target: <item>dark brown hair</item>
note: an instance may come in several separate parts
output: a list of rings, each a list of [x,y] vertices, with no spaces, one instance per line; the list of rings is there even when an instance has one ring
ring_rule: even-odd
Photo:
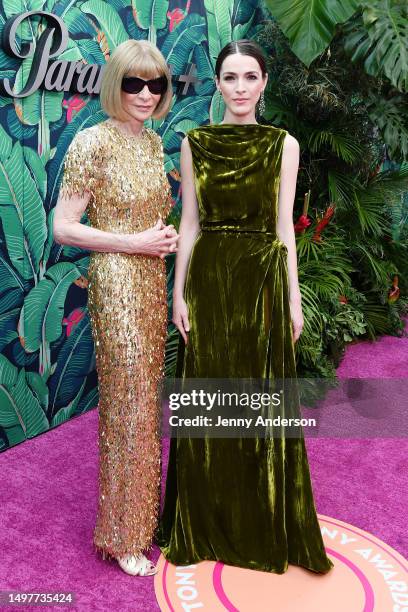
[[[230,55],[238,53],[255,58],[258,62],[264,77],[267,74],[266,59],[262,49],[259,45],[252,40],[248,39],[242,39],[230,42],[221,50],[216,60],[215,71],[217,78],[220,78],[220,74],[223,61]]]

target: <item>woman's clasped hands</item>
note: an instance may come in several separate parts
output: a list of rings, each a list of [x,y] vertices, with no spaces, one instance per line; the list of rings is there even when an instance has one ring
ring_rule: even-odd
[[[162,259],[168,254],[177,252],[177,243],[179,235],[173,225],[165,225],[160,217],[154,226],[136,234],[128,235],[128,248],[127,252],[130,254],[140,254],[159,257]]]

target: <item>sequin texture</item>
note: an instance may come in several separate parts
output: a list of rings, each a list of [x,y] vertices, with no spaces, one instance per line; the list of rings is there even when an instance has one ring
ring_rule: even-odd
[[[157,257],[111,253],[92,252],[90,258],[88,294],[88,304],[94,341],[99,385],[99,493],[98,510],[93,539],[94,546],[103,556],[116,558],[128,554],[136,555],[151,548],[158,517],[160,486],[160,408],[158,384],[164,373],[164,356],[167,322],[167,306],[165,261]],[[92,194],[86,211],[92,227],[115,233],[134,233],[153,227],[160,215],[165,220],[171,208],[170,187],[164,169],[163,149],[160,137],[146,127],[138,137],[124,135],[109,119],[97,125],[84,129],[76,135],[67,152],[60,192],[68,196],[88,190]]]

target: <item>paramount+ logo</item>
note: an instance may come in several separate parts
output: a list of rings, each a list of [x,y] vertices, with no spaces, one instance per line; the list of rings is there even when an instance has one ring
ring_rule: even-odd
[[[68,91],[87,95],[99,95],[102,75],[106,65],[92,64],[85,64],[82,60],[72,61],[57,59],[66,50],[69,39],[69,32],[64,22],[59,16],[43,11],[28,11],[16,15],[7,20],[4,26],[2,34],[2,49],[11,57],[23,60],[32,57],[31,69],[26,82],[21,91],[16,91],[9,77],[0,80],[0,95],[21,98],[29,96],[40,88],[50,91]],[[46,25],[37,40],[19,42],[18,31],[22,23],[34,16],[39,16],[45,19]],[[180,84],[180,95],[188,95],[190,86],[200,81],[196,75],[196,66],[188,63],[185,74],[173,75],[172,66],[169,65],[173,80]]]

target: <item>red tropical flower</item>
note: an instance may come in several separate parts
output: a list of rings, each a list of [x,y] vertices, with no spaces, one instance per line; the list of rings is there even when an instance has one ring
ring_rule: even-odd
[[[66,334],[68,338],[77,324],[84,318],[85,314],[85,310],[82,308],[77,308],[72,311],[69,316],[63,319],[63,324],[66,325]]]
[[[172,32],[175,27],[188,15],[190,8],[191,4],[191,0],[187,0],[186,7],[184,11],[180,8],[176,8],[171,11],[167,11],[167,16],[170,20],[169,25],[169,31]]]
[[[334,213],[335,209],[335,205],[329,205],[324,214],[322,219],[318,223],[315,230],[312,240],[316,242],[321,242],[321,233],[325,227],[326,227]]]
[[[76,113],[84,106],[85,106],[85,102],[79,96],[75,94],[71,99],[67,100],[63,99],[63,107],[67,109],[67,122],[70,123],[73,119]]]
[[[302,232],[311,224],[311,220],[307,217],[307,215],[302,214],[298,219],[294,226],[294,229],[296,233],[298,233]]]
[[[391,288],[388,293],[388,303],[393,303],[397,301],[400,295],[400,290],[398,286],[398,277],[396,274],[393,279],[393,283]]]

